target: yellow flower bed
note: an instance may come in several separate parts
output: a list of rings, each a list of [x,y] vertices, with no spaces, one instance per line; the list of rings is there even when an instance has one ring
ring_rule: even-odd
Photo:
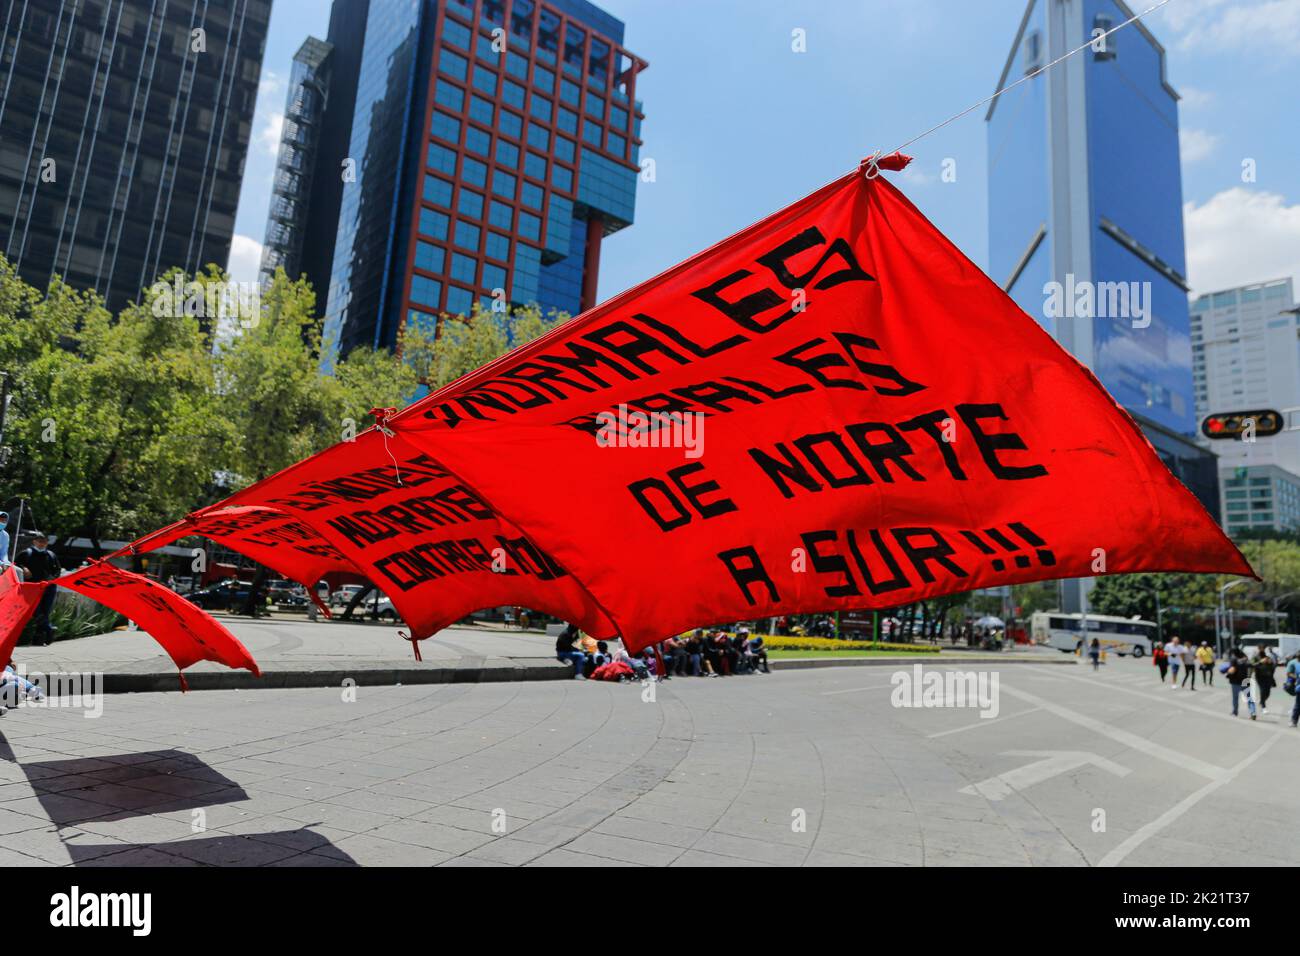
[[[871,650],[913,653],[938,653],[938,648],[931,645],[921,645],[835,639],[818,637],[776,636],[761,635],[768,650],[798,650],[840,652],[848,651],[859,652]]]

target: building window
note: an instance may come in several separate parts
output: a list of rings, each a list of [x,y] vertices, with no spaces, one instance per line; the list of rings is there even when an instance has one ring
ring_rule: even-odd
[[[498,140],[495,148],[496,160],[498,164],[511,169],[517,169],[519,158],[519,148],[503,140]]]
[[[456,224],[455,237],[455,244],[459,247],[477,251],[479,245],[480,231],[478,227],[470,223],[458,220]]]
[[[411,301],[432,309],[438,309],[441,293],[441,282],[422,276],[416,275],[412,277],[411,294]]]
[[[452,256],[451,276],[456,280],[474,285],[477,266],[477,261],[472,257],[457,253]]]
[[[418,232],[422,234],[445,241],[448,233],[449,217],[445,214],[430,209],[420,209]]]
[[[440,247],[421,241],[417,241],[414,262],[415,268],[434,273],[441,273],[445,265],[445,251]]]
[[[489,156],[491,137],[487,132],[472,126],[466,130],[465,146],[467,150],[481,156]]]
[[[451,205],[452,183],[427,174],[424,181],[423,194],[425,200],[449,208]]]
[[[459,212],[475,219],[481,219],[483,215],[483,209],[484,197],[480,194],[462,188],[458,197],[457,206]]]
[[[510,240],[508,236],[493,232],[489,232],[486,241],[486,255],[491,258],[507,262],[509,261]]]

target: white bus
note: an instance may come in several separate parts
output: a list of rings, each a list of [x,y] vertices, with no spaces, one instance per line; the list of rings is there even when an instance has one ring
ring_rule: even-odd
[[[1158,629],[1156,623],[1136,618],[1126,618],[1096,614],[1086,614],[1086,640],[1084,640],[1084,615],[1079,613],[1047,612],[1039,611],[1031,616],[1032,639],[1037,644],[1044,644],[1068,653],[1074,652],[1081,643],[1090,644],[1093,637],[1098,638],[1103,649],[1122,655],[1130,653],[1137,659],[1151,652],[1152,643],[1158,639]]]

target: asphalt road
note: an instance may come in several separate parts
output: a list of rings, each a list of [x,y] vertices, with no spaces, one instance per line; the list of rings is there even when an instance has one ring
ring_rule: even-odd
[[[109,695],[95,720],[74,708],[12,710],[0,724],[0,865],[489,865],[493,864],[692,865],[1279,865],[1300,863],[1300,733],[1286,726],[1291,698],[1276,690],[1276,709],[1255,722],[1230,718],[1226,683],[1192,692],[1159,686],[1151,662],[1115,659],[1096,674],[1086,667],[1020,665],[971,671],[991,694],[982,707],[901,706],[893,675],[915,678],[912,666],[821,669],[719,679],[680,679],[648,687],[575,681]],[[1247,841],[1222,838],[1233,822],[1246,825]],[[960,663],[921,672],[958,673]]]

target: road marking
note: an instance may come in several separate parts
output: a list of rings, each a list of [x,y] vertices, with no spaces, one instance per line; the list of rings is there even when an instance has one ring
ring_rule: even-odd
[[[1130,748],[1144,753],[1212,780],[1220,779],[1227,771],[1223,768],[1160,745],[1145,738],[1027,692],[1002,684],[1001,691],[1028,703],[1033,704],[1066,720],[1105,736]]]
[[[1014,792],[1022,791],[1034,785],[1083,766],[1094,765],[1120,777],[1127,776],[1132,770],[1093,753],[1080,751],[1033,751],[1014,750],[1002,752],[1010,756],[1031,756],[1044,758],[960,789],[960,793],[981,796],[990,801],[998,801]]]
[[[821,696],[828,696],[870,690],[875,690],[893,687],[893,682],[889,683],[873,685],[822,692]]]
[[[990,719],[982,719],[970,724],[947,730],[927,735],[928,740],[977,728],[989,726],[1031,713],[1037,712],[1041,709],[1037,707],[1032,707],[1023,711],[1001,717]]]
[[[1168,704],[1190,712],[1206,716],[1267,729],[1275,733],[1286,733],[1290,730],[1285,724],[1268,720],[1250,722],[1244,717],[1234,717],[1224,709],[1231,704],[1226,685],[1221,685],[1225,692],[1217,703],[1204,704],[1192,703],[1193,700],[1211,700],[1212,698],[1191,696],[1179,697],[1166,691],[1167,685],[1163,685],[1162,692],[1147,692],[1128,687],[1117,686],[1107,681],[1090,681],[1085,678],[1070,675],[1062,679],[1082,682],[1153,701]],[[1271,717],[1276,713],[1284,716],[1289,712],[1276,710],[1260,716]],[[1210,687],[1212,693],[1218,693],[1218,687]],[[1243,713],[1247,709],[1243,702],[1241,709]]]
[[[1206,796],[1235,779],[1239,774],[1266,753],[1278,740],[1278,736],[1273,736],[1247,757],[1226,772],[1221,778],[1211,781],[1172,807],[1155,820],[1140,828],[1103,857],[1098,866],[1112,867],[1117,865],[1142,843],[1176,821]]]

